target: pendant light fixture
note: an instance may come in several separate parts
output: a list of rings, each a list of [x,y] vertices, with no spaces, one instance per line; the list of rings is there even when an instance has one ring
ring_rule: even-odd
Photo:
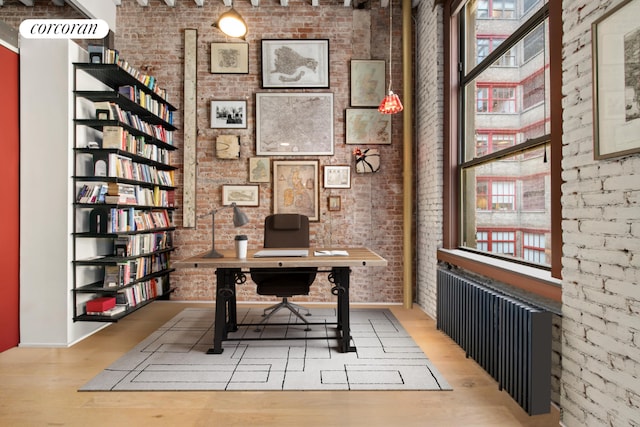
[[[231,9],[223,13],[219,18],[212,26],[217,27],[221,32],[230,37],[239,38],[244,39],[248,29],[246,23],[240,14],[232,7]]]
[[[403,110],[403,106],[398,96],[392,90],[392,32],[393,28],[392,19],[393,12],[392,5],[392,0],[390,0],[389,3],[389,87],[388,94],[384,98],[378,108],[378,111],[383,114],[395,114],[400,112]]]

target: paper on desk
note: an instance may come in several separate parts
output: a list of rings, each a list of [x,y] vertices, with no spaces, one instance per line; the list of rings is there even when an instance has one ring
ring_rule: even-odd
[[[345,250],[317,250],[313,252],[315,256],[347,256],[350,254]]]

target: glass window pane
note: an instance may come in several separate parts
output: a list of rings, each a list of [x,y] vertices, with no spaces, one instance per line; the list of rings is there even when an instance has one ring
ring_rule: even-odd
[[[544,49],[526,62],[521,61],[520,65],[511,68],[492,66],[486,69],[465,86],[465,97],[475,103],[475,111],[466,110],[464,132],[464,160],[468,161],[529,140],[539,138],[550,133],[549,84],[549,71],[548,50]],[[489,140],[488,150],[480,152],[476,148],[478,134],[494,134],[494,140]],[[504,140],[502,144],[498,142],[499,135],[509,135],[509,140]],[[546,33],[546,22],[537,27]],[[518,43],[519,47],[523,42],[524,38]],[[546,44],[547,37],[542,37]]]
[[[541,147],[498,160],[489,161],[483,164],[466,168],[463,173],[462,246],[544,265],[548,265],[550,253],[544,244],[550,240],[550,153],[545,157]]]

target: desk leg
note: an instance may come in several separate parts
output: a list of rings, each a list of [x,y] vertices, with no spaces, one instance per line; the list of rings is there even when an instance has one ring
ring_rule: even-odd
[[[337,294],[337,305],[338,311],[337,315],[338,329],[340,329],[342,337],[339,346],[340,351],[344,353],[349,352],[355,352],[356,348],[350,345],[351,340],[350,329],[349,297],[350,275],[350,268],[346,267],[334,267],[332,273],[335,285],[335,294]]]
[[[223,353],[222,342],[227,336],[227,333],[231,330],[237,329],[235,290],[234,269],[217,269],[215,313],[214,333],[213,348],[208,349],[207,354],[219,354]]]

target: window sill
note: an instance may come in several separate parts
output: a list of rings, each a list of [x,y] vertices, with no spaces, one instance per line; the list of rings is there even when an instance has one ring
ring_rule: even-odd
[[[438,261],[446,262],[469,271],[523,290],[556,302],[561,302],[562,296],[561,280],[551,277],[550,271],[518,264],[457,249],[439,249],[437,255]]]

